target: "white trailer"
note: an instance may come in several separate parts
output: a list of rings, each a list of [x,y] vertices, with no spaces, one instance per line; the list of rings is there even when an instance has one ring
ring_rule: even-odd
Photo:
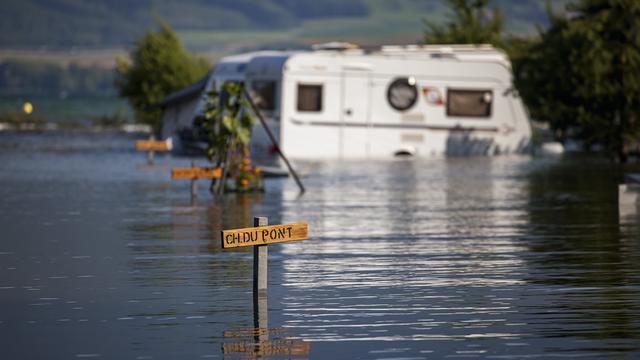
[[[162,109],[161,128],[161,139],[172,138],[177,152],[202,152],[207,146],[204,140],[200,138],[200,134],[194,121],[198,117],[203,115],[208,98],[208,93],[213,89],[220,90],[223,83],[228,81],[244,83],[248,66],[252,59],[262,58],[275,55],[282,55],[284,52],[268,51],[260,51],[228,56],[220,59],[203,79],[189,86],[171,94],[162,101],[151,106],[150,109]],[[259,144],[260,150],[264,149],[264,143],[266,136],[263,129],[256,128],[255,144]]]
[[[414,46],[388,46],[370,51],[336,43],[309,51],[262,51],[226,57],[216,64],[204,89],[219,88],[224,81],[244,81],[286,155],[294,159],[348,159],[389,158],[397,156],[487,155],[525,153],[530,150],[531,130],[527,113],[512,83],[511,64],[504,53],[488,45]],[[251,145],[260,153],[268,152],[271,147],[264,130],[257,123]],[[195,112],[201,113],[204,103],[202,99]]]
[[[505,54],[488,45],[478,46],[422,46],[386,47],[370,52],[355,48],[321,49],[310,52],[278,53],[254,56],[247,65],[246,82],[278,135],[281,146],[287,156],[297,159],[343,158],[347,159],[386,158],[401,155],[425,156],[452,155],[489,155],[527,152],[530,146],[531,130],[527,113],[513,86],[510,62]],[[257,131],[255,141],[258,146],[265,142]]]

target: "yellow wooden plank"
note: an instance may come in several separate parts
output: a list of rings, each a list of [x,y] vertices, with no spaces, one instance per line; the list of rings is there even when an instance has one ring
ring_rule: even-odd
[[[139,140],[135,142],[136,150],[143,151],[169,151],[172,149],[172,145],[170,141],[165,141],[143,140]]]
[[[172,168],[172,179],[190,179],[207,178],[212,179],[221,177],[221,168],[208,168],[192,167],[187,168]]]
[[[302,240],[307,240],[308,227],[306,223],[288,224],[248,228],[228,230],[222,230],[222,248],[230,248],[246,246],[264,245],[274,243]]]

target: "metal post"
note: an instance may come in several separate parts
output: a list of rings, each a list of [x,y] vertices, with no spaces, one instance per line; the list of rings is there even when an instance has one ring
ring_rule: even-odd
[[[268,245],[258,245],[253,247],[254,255],[253,260],[253,293],[254,315],[254,326],[257,332],[256,341],[264,341],[268,339],[268,330],[267,280],[268,258]],[[268,225],[268,217],[254,217],[254,227],[264,226]]]
[[[267,291],[267,276],[268,254],[268,250],[267,245],[258,245],[253,247],[254,251],[253,274],[253,285],[254,295],[260,290]],[[264,226],[268,225],[268,217],[254,217],[254,227]]]
[[[150,150],[147,155],[147,161],[148,165],[153,165],[154,163],[154,151],[152,150]],[[155,140],[155,136],[153,135],[152,134],[149,138],[150,141],[154,141]]]
[[[197,196],[197,178],[192,178],[191,181],[191,199],[192,203],[194,202]],[[193,160],[191,163],[191,167],[194,168],[195,168],[195,163]]]
[[[258,295],[254,295],[253,301],[254,311],[254,326],[256,333],[255,340],[259,342],[268,340],[268,304],[267,299],[268,299],[266,291],[261,291]]]
[[[256,115],[261,123],[277,153],[278,153],[285,163],[289,171],[293,177],[299,188],[301,194],[305,192],[305,189],[302,183],[297,174],[280,148],[278,143],[270,128],[268,126],[266,122],[261,113],[246,90],[245,88],[243,91],[245,97],[251,106],[253,111]]]

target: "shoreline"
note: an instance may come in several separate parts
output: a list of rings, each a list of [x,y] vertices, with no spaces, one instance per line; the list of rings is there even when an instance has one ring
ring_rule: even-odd
[[[16,124],[5,122],[0,122],[0,133],[5,132],[44,132],[65,131],[82,133],[83,132],[91,133],[102,132],[120,132],[132,134],[136,133],[145,134],[149,134],[152,132],[150,126],[145,124],[125,124],[112,126],[90,125],[86,126],[82,125],[68,124],[61,124],[50,122],[45,123],[31,122],[27,122]]]

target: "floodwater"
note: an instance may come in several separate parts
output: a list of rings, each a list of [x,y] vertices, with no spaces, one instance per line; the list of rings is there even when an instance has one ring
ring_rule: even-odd
[[[626,172],[639,171],[637,166],[620,167],[603,160],[508,157],[312,163],[298,164],[308,192],[300,197],[292,179],[269,179],[264,194],[230,195],[214,201],[201,180],[197,202],[190,202],[188,181],[171,181],[169,174],[171,166],[189,166],[190,159],[158,155],[155,166],[147,166],[144,154],[133,152],[133,137],[111,133],[53,133],[0,133],[0,358],[5,359],[194,359],[299,358],[324,359],[465,359],[558,358],[631,359],[640,357],[640,215],[618,213],[617,186]],[[269,245],[269,288],[263,329],[254,329],[251,249],[222,251],[219,230],[252,225],[252,216],[268,216],[270,224],[308,222],[310,240]]]

